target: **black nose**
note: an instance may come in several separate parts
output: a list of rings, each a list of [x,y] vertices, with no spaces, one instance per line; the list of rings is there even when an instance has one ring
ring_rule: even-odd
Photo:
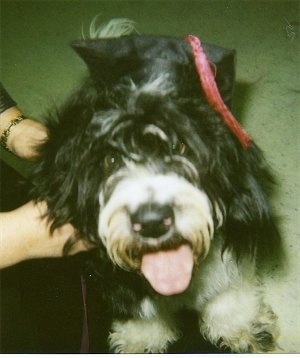
[[[146,203],[148,204],[141,205],[135,213],[131,217],[132,227],[133,231],[146,238],[157,238],[165,234],[170,230],[173,225],[174,221],[174,213],[172,207],[169,205],[160,205],[152,203]]]

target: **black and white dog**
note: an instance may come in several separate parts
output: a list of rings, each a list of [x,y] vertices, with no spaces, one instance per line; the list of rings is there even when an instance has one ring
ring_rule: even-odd
[[[56,114],[48,117],[49,141],[40,148],[43,156],[35,175],[35,199],[48,201],[49,218],[54,220],[53,228],[70,221],[78,231],[78,236],[83,237],[99,247],[100,257],[98,270],[103,283],[103,296],[115,314],[108,342],[113,352],[127,353],[164,352],[180,335],[177,325],[177,313],[185,308],[197,312],[200,331],[206,339],[218,346],[227,347],[233,352],[264,352],[276,349],[277,330],[277,317],[265,302],[256,274],[256,260],[268,261],[271,253],[279,244],[279,238],[268,202],[268,195],[272,180],[261,152],[233,117],[230,111],[234,79],[234,51],[203,43],[193,36],[183,38],[122,34],[122,29],[127,29],[126,22],[119,21],[115,27],[111,23],[100,31],[100,38],[75,41],[73,47],[86,63],[91,75],[84,84]],[[76,237],[70,240],[68,247],[75,241]]]

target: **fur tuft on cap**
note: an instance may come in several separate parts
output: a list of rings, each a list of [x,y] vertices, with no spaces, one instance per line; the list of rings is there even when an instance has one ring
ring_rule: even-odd
[[[92,21],[90,25],[89,32],[89,39],[111,38],[115,38],[120,37],[125,35],[138,34],[138,32],[135,27],[135,23],[133,20],[126,18],[116,18],[112,19],[105,23],[98,25],[97,23],[99,18],[98,14]]]

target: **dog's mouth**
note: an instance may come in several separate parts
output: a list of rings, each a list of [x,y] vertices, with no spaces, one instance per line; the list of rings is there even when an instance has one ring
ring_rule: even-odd
[[[141,272],[156,292],[165,296],[169,296],[179,294],[185,291],[188,287],[191,281],[194,263],[194,259],[192,250],[188,244],[181,244],[178,248],[165,251],[161,251],[143,254],[141,265]]]
[[[151,183],[147,182],[143,184],[141,194],[137,197],[142,197],[145,203],[140,204],[127,196],[128,187],[118,189],[103,210],[100,217],[99,232],[110,258],[115,265],[127,271],[133,271],[144,276],[153,290],[159,294],[166,296],[178,295],[187,290],[192,278],[194,265],[200,258],[204,258],[208,252],[213,231],[213,220],[209,201],[205,194],[179,178],[171,176],[153,176]],[[152,196],[161,194],[161,189],[164,201],[154,200]],[[121,195],[125,195],[123,201],[132,204],[120,205]],[[130,194],[137,196],[131,187]],[[150,186],[157,180],[157,187]],[[173,186],[172,191],[168,194],[169,186]]]

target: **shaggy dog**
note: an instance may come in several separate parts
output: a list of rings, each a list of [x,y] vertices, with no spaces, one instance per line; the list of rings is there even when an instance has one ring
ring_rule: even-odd
[[[275,350],[278,333],[276,316],[263,299],[263,294],[256,275],[257,260],[268,261],[273,249],[279,246],[279,238],[268,202],[269,188],[273,182],[260,150],[236,121],[230,111],[234,79],[234,51],[203,43],[193,36],[181,38],[127,34],[130,22],[118,21],[100,29],[98,39],[76,40],[72,46],[88,66],[90,75],[83,85],[57,113],[48,117],[49,141],[40,148],[43,157],[35,174],[35,199],[48,201],[48,218],[54,221],[52,229],[68,221],[74,225],[80,237],[84,237],[99,248],[98,271],[106,304],[112,309],[114,317],[109,337],[110,351],[124,353],[165,352],[170,344],[180,337],[177,314],[183,309],[194,310],[197,314],[201,334],[212,343],[235,352],[263,352]],[[70,239],[67,249],[76,241],[75,237]]]

